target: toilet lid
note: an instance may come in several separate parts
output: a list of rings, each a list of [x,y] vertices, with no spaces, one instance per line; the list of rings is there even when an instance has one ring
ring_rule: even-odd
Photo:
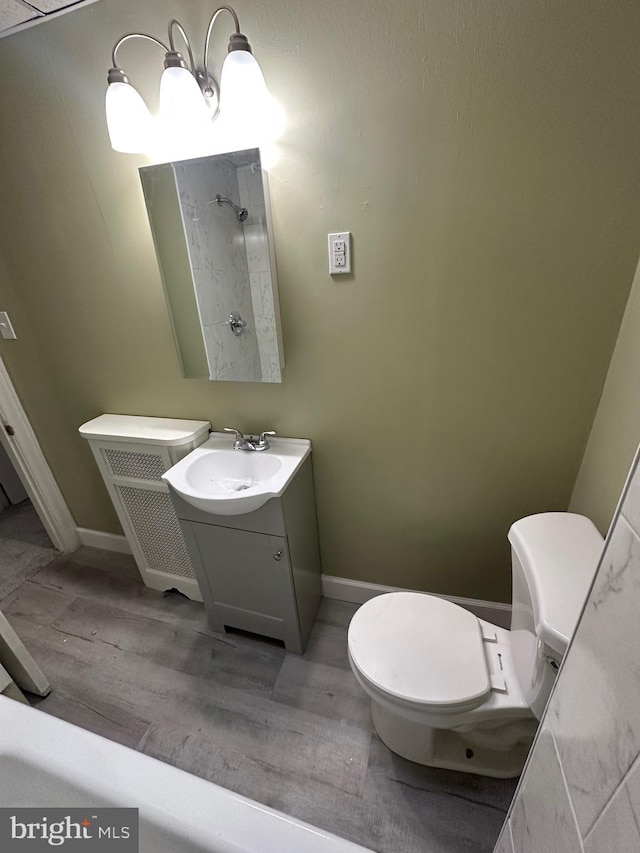
[[[407,702],[432,706],[434,710],[462,710],[478,706],[490,690],[491,685],[483,648],[481,628],[477,618],[470,612],[455,604],[427,594],[398,592],[377,596],[360,607],[351,621],[348,634],[348,644],[351,660],[361,675],[382,691]]]

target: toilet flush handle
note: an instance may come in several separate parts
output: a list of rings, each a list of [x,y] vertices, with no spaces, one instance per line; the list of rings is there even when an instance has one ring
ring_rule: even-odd
[[[556,674],[559,669],[559,665],[557,661],[549,654],[544,654],[543,657],[545,661],[550,667]]]

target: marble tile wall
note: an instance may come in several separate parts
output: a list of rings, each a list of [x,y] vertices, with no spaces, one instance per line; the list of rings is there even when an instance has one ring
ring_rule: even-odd
[[[174,166],[193,273],[195,290],[211,379],[261,382],[262,373],[246,250],[244,228],[230,205],[217,205],[215,198],[217,193],[240,206],[240,195],[235,165],[223,159],[203,158]],[[228,322],[230,313],[239,313],[247,324],[240,336],[232,335]]]
[[[261,173],[250,166],[244,166],[237,169],[241,205],[249,210],[249,215],[245,223],[244,231],[251,290],[263,381],[280,381],[280,363],[275,318],[272,281],[267,232],[265,200]]]
[[[604,554],[583,614],[562,667],[509,814],[494,853],[637,853],[640,849],[640,468],[637,456],[605,546]]]

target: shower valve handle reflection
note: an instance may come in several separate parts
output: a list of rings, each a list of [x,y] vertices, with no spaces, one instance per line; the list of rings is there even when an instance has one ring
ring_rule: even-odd
[[[243,319],[239,313],[230,313],[227,323],[230,327],[232,333],[236,336],[240,336],[245,328],[247,327],[247,322]]]

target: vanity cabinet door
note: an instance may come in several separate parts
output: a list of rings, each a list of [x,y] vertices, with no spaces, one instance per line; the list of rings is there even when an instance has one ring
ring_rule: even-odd
[[[199,559],[198,573],[205,576],[212,612],[212,626],[219,631],[225,626],[240,628],[284,640],[286,647],[296,652],[300,643],[298,619],[289,556],[287,538],[192,522],[182,522],[189,526],[192,542],[196,545]]]

